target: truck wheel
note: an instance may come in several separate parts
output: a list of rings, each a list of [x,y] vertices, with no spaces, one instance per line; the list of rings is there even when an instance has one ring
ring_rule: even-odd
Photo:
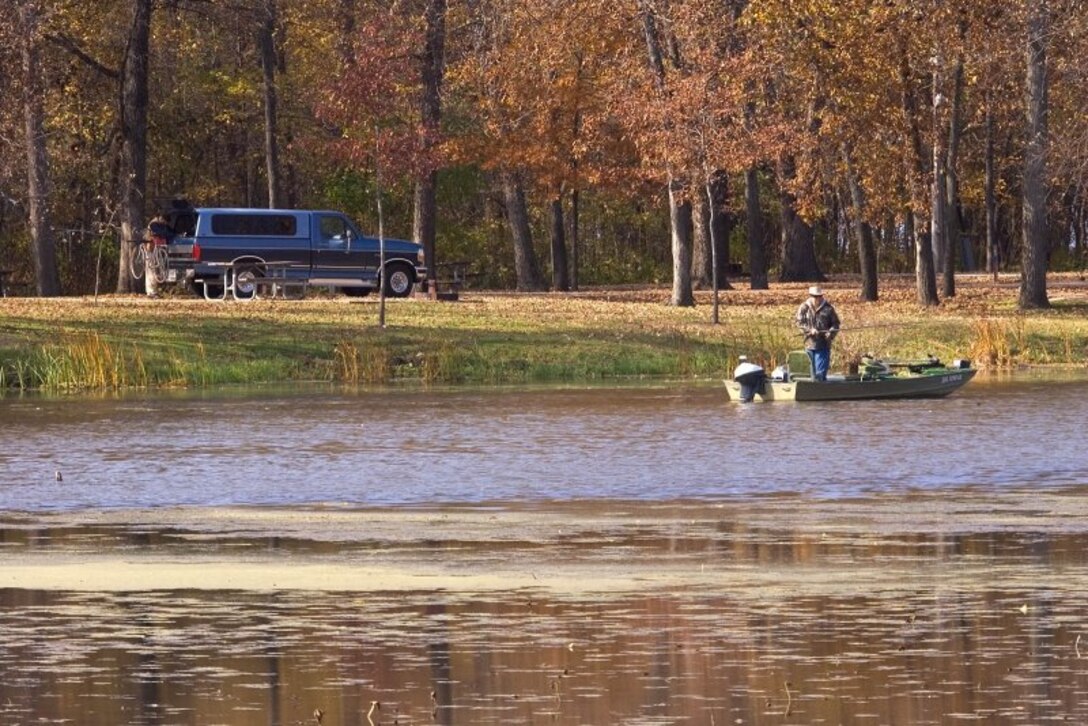
[[[385,294],[390,297],[406,297],[411,294],[414,282],[414,276],[411,271],[407,266],[399,264],[388,265],[385,275]]]
[[[235,270],[234,275],[234,295],[236,299],[243,300],[250,300],[257,296],[257,286],[252,280],[263,275],[259,266],[255,264],[239,265]]]

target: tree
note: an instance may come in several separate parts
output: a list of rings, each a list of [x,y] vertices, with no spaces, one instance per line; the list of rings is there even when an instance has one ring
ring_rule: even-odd
[[[440,132],[442,100],[442,83],[445,70],[446,0],[424,0],[425,29],[423,36],[424,41],[420,61],[420,105],[421,131],[419,137],[421,152],[424,157],[431,157]],[[421,170],[415,179],[413,236],[416,242],[423,245],[427,262],[430,289],[434,290],[434,282],[436,278],[436,232],[437,210],[436,193],[437,171],[433,167]]]
[[[122,245],[117,293],[132,292],[135,288],[134,281],[127,271],[134,248],[127,242],[141,238],[146,223],[147,143],[149,90],[148,77],[150,28],[152,8],[151,0],[130,0],[132,19],[121,71],[121,98],[120,117],[121,139],[120,192],[120,212]]]
[[[278,116],[278,99],[276,79],[277,61],[276,36],[283,33],[279,26],[279,17],[276,0],[264,0],[259,10],[258,35],[263,83],[265,132],[264,137],[268,207],[273,209],[281,206],[281,172],[277,134]]]
[[[1047,185],[1046,168],[1048,141],[1048,126],[1047,35],[1049,31],[1049,10],[1047,0],[1029,0],[1029,10],[1026,49],[1026,108],[1027,134],[1024,157],[1023,232],[1022,274],[1018,305],[1023,309],[1049,307],[1046,280],[1048,257],[1046,206]]]
[[[44,297],[60,294],[60,289],[50,211],[51,189],[44,121],[42,77],[39,55],[41,40],[40,27],[42,10],[37,0],[21,0],[18,8],[21,37],[23,108],[24,112],[28,191],[28,223],[31,239],[31,252],[37,292]]]

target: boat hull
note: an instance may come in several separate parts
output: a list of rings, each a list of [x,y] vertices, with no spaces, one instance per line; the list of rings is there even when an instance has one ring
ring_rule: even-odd
[[[756,394],[755,401],[825,401],[915,398],[936,398],[946,396],[964,385],[973,378],[977,371],[973,369],[948,369],[943,371],[905,376],[893,376],[863,379],[855,377],[831,377],[825,382],[817,382],[804,377],[786,382],[766,380],[762,392]],[[741,401],[741,385],[728,379],[725,384],[729,400]]]

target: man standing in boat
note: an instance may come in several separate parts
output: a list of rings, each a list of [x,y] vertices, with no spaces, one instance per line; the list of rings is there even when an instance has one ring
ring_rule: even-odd
[[[823,292],[819,286],[813,286],[808,289],[809,297],[800,307],[796,315],[796,323],[804,335],[805,349],[809,357],[813,380],[826,381],[831,359],[831,344],[840,329],[840,320],[833,306],[824,299]]]

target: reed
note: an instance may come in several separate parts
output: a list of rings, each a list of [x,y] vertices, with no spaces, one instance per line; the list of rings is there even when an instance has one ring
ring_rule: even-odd
[[[973,330],[973,339],[970,345],[969,352],[971,359],[986,367],[999,369],[1012,367],[1016,364],[1019,353],[1023,350],[1024,330],[1022,320],[1010,325],[1008,322],[989,319],[982,319],[975,322]]]
[[[429,384],[449,382],[456,382],[462,375],[459,363],[459,356],[455,347],[447,343],[441,343],[433,350],[423,355],[419,372],[421,381]]]
[[[361,347],[351,340],[340,340],[334,348],[334,379],[345,383],[385,383],[393,378],[393,369],[390,352],[386,346],[379,343],[369,342]]]

